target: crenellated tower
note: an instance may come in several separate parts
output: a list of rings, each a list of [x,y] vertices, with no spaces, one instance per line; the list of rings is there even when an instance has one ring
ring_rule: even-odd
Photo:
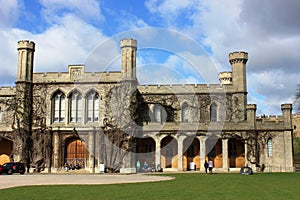
[[[122,53],[122,69],[123,79],[126,80],[136,80],[136,58],[137,42],[135,39],[129,38],[131,39],[125,38],[127,39],[123,39],[120,41],[120,45]]]
[[[229,61],[232,67],[232,83],[235,88],[240,92],[247,92],[246,75],[246,64],[248,60],[248,53],[244,52],[234,52],[229,54]]]
[[[14,156],[14,161],[21,161],[29,165],[30,161],[30,154],[31,148],[30,143],[30,139],[32,132],[32,117],[33,83],[33,67],[34,59],[35,43],[27,40],[23,40],[18,42],[17,46],[18,54],[18,67],[16,85],[16,102],[17,110],[14,116],[19,123],[14,124],[14,129],[18,132],[16,136],[20,136],[15,139],[19,140],[21,141],[16,143],[15,149]]]
[[[18,51],[18,65],[17,78],[17,82],[32,82],[33,72],[34,53],[35,49],[35,43],[31,41],[25,40],[21,41],[20,42],[19,40],[17,49]]]
[[[234,113],[238,114],[234,117],[236,122],[237,121],[242,121],[246,119],[247,111],[246,112],[247,100],[247,93],[246,72],[246,64],[248,60],[248,53],[244,52],[234,52],[229,54],[229,61],[232,67],[232,75],[231,73],[232,80],[232,84],[235,91],[235,92],[232,97],[233,97],[232,102],[233,100],[233,107]]]

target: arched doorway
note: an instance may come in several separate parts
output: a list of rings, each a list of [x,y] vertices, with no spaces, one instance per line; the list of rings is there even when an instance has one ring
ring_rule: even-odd
[[[150,138],[139,138],[137,141],[137,160],[139,160],[143,166],[144,161],[145,162],[147,162],[151,167],[153,162],[155,163],[155,143],[154,139]]]
[[[229,166],[231,168],[239,168],[245,166],[245,146],[243,142],[239,140],[232,138],[233,139],[229,139],[228,144],[228,148]]]
[[[206,139],[206,145],[207,151],[205,152],[209,151],[209,152],[206,159],[208,160],[212,160],[214,164],[214,168],[222,168],[223,166],[222,149],[222,143],[221,139],[213,140],[208,139],[207,141]],[[216,145],[213,145],[214,144]]]
[[[10,162],[10,155],[12,154],[13,146],[13,142],[10,140],[3,138],[0,137],[0,165],[2,165],[7,162]]]
[[[164,168],[178,168],[178,144],[176,139],[171,136],[166,136],[168,137],[163,138],[161,142],[161,166]]]
[[[71,139],[73,140],[69,140],[66,144],[66,149],[65,162],[67,162],[70,166],[74,166],[79,165],[81,169],[82,168],[85,168],[86,158],[86,147],[85,142],[79,139]]]
[[[189,137],[187,137],[184,141],[183,146],[184,154],[183,158],[184,170],[189,170],[190,168],[190,163],[192,162],[196,165],[196,169],[199,169],[200,167],[200,143],[198,139],[193,136]]]

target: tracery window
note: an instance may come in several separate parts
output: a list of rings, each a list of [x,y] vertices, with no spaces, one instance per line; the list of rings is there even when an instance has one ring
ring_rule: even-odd
[[[52,101],[52,114],[53,122],[64,122],[65,118],[65,107],[66,109],[65,95],[61,92],[59,91],[53,96]]]
[[[210,121],[217,121],[217,105],[214,103],[213,103],[210,108]]]
[[[182,107],[182,122],[188,122],[189,120],[189,107],[187,103],[184,103]]]
[[[97,122],[99,117],[99,96],[96,92],[92,92],[87,95],[87,121],[90,122]]]
[[[154,122],[159,122],[161,123],[166,122],[167,114],[163,106],[159,104],[155,104],[153,110],[153,118]]]
[[[272,140],[270,137],[267,142],[268,156],[269,157],[271,157],[273,153],[272,144]]]
[[[70,117],[70,121],[73,122],[81,122],[82,120],[82,97],[80,93],[76,91],[70,95],[70,112],[71,110]]]

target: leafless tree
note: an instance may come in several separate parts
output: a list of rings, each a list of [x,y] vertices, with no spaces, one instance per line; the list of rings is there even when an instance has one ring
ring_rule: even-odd
[[[20,161],[25,163],[29,172],[29,167],[34,167],[38,171],[42,170],[45,167],[50,166],[51,150],[51,132],[46,125],[46,117],[47,113],[46,108],[47,85],[35,85],[17,84],[15,96],[8,98],[4,98],[0,99],[0,103],[4,105],[6,109],[6,123],[10,125],[13,131],[11,137],[14,142],[14,146],[12,155],[20,155]]]
[[[232,138],[243,143],[247,145],[247,149],[246,158],[245,156],[246,162],[253,164],[254,164],[258,167],[263,168],[260,157],[260,152],[263,152],[265,148],[269,138],[273,136],[271,132],[265,131],[259,131],[261,132],[255,131],[247,131],[245,132],[240,133],[232,132],[223,132],[221,137],[229,139]]]
[[[111,172],[117,172],[124,166],[125,162],[131,162],[131,159],[126,159],[131,153],[135,151],[136,145],[135,137],[138,132],[138,120],[140,116],[139,112],[137,112],[139,105],[139,100],[138,93],[136,89],[136,83],[132,82],[123,82],[118,85],[112,88],[107,94],[105,103],[106,107],[106,117],[103,122],[103,128],[102,126],[103,133],[101,141],[103,142],[102,155],[102,159],[104,163]]]

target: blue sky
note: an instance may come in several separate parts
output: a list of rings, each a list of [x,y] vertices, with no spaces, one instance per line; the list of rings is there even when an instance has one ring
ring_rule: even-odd
[[[214,83],[218,72],[231,70],[228,60],[228,53],[235,51],[246,51],[250,54],[247,67],[248,103],[255,103],[258,107],[258,114],[280,114],[280,103],[292,103],[300,75],[300,1],[296,0],[191,0],[148,0],[142,1],[120,0],[0,0],[0,58],[2,62],[0,69],[0,85],[13,85],[15,80],[17,67],[17,58],[16,45],[18,40],[31,40],[36,43],[35,72],[66,71],[69,64],[91,63],[94,53],[102,63],[108,62],[105,58],[114,58],[110,63],[109,70],[120,70],[120,60],[119,39],[123,37],[134,37],[138,40],[139,50],[137,57],[139,81],[144,84],[195,83]],[[98,66],[91,65],[86,71],[94,71],[107,70],[107,66],[102,69]]]

